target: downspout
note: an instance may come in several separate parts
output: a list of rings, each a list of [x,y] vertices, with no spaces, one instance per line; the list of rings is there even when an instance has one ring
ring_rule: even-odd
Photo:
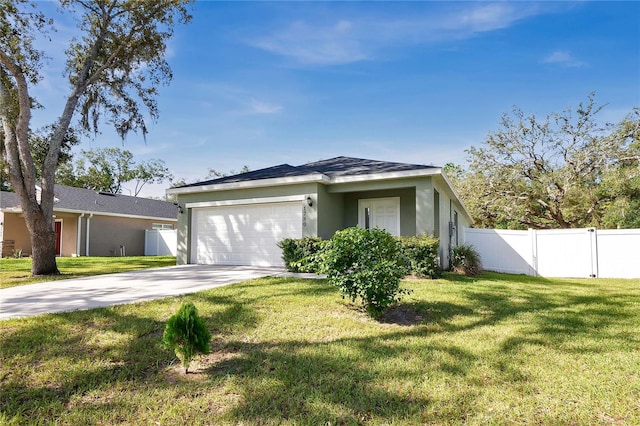
[[[450,215],[449,219],[448,228],[448,263],[447,268],[450,266],[451,262],[452,243],[453,231],[453,218],[452,199],[449,199],[450,203],[449,210]]]
[[[93,218],[93,213],[90,213],[90,214],[86,221],[86,239],[85,256],[89,256],[89,252],[90,230],[90,223],[92,216]]]
[[[85,215],[85,213],[83,213],[78,217],[77,230],[77,247],[76,252],[77,256],[80,256],[81,248],[81,229],[82,219]]]

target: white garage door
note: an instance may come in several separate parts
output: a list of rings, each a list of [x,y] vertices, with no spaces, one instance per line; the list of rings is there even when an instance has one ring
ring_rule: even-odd
[[[276,243],[285,238],[300,238],[302,234],[302,207],[300,202],[285,202],[275,203],[203,208],[194,208],[192,216],[191,263],[204,264],[271,266],[283,266],[281,250]]]

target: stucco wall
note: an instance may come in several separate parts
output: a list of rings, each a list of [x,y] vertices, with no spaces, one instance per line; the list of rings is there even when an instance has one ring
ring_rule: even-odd
[[[152,229],[152,223],[158,223],[175,224],[175,222],[169,221],[106,216],[98,216],[94,215],[90,220],[89,241],[89,256],[121,256],[121,246],[124,246],[125,256],[140,256],[144,255],[145,230]],[[86,240],[86,215],[83,219],[83,227],[82,240]],[[86,251],[81,254],[85,255]]]
[[[68,256],[77,255],[77,220],[78,214],[64,213],[55,213],[55,221],[62,221],[61,238],[61,256]]]
[[[120,246],[124,244],[127,256],[144,255],[144,231],[152,228],[152,223],[163,223],[176,225],[174,221],[139,219],[94,215],[90,222],[89,256],[120,256]],[[78,250],[78,220],[79,214],[73,213],[62,213],[56,212],[54,220],[62,222],[61,247],[61,256],[86,256],[86,226],[88,214],[81,219],[81,227],[80,250]],[[19,214],[9,213],[4,213],[3,224],[4,233],[3,240],[13,240],[15,250],[22,250],[23,254],[30,255],[32,251],[29,233],[23,217]],[[7,256],[13,253],[2,253]]]
[[[324,239],[330,239],[336,231],[345,228],[344,214],[345,206],[345,195],[341,193],[328,193],[326,185],[318,185],[318,192],[317,196],[318,200],[317,206],[318,212],[318,232],[317,236]]]
[[[434,188],[438,191],[440,200],[440,223],[439,230],[441,266],[446,269],[449,264],[449,250],[456,246],[455,233],[450,236],[450,227],[449,223],[453,221],[455,212],[458,212],[458,243],[462,245],[462,229],[470,226],[470,221],[461,205],[459,201],[455,199],[452,192],[442,178],[434,180]]]
[[[3,241],[12,241],[14,242],[13,246],[16,251],[21,250],[24,255],[31,255],[31,243],[29,233],[23,217],[17,213],[4,213],[3,224],[4,231],[3,236]],[[13,254],[11,249],[8,247],[3,247],[3,256],[10,256]],[[5,246],[6,243],[2,245]]]

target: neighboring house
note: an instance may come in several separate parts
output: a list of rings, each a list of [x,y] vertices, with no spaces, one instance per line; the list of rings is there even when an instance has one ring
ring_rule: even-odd
[[[277,242],[285,238],[317,237],[328,239],[338,230],[354,226],[384,228],[394,235],[411,236],[426,233],[440,237],[440,254],[442,266],[447,266],[449,247],[459,244],[458,229],[471,224],[471,218],[440,167],[369,160],[346,157],[339,157],[294,167],[286,164],[170,189],[166,193],[176,195],[179,203],[177,263],[279,266],[283,264]]]
[[[123,256],[144,255],[145,229],[173,229],[177,221],[177,206],[168,202],[109,193],[99,192],[92,190],[56,185],[54,191],[54,217],[57,236],[56,245],[56,253],[61,256]],[[31,242],[17,194],[8,192],[0,192],[0,250],[3,257],[10,256],[17,250],[26,255],[31,254]]]

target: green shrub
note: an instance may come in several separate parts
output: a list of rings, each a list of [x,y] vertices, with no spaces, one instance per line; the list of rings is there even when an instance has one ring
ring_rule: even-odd
[[[201,353],[205,354],[209,353],[209,347],[211,335],[193,303],[185,302],[180,308],[175,315],[169,318],[166,325],[163,336],[163,342],[167,348],[174,351],[176,355],[181,361],[187,373],[191,361],[196,353]]]
[[[323,251],[322,271],[326,273],[330,281],[339,288],[343,296],[348,298],[353,302],[359,299],[370,314],[378,317],[391,304],[399,300],[400,296],[409,292],[400,288],[400,280],[406,273],[406,267],[404,263],[399,241],[386,231],[379,229],[364,229],[355,227],[336,232]]]
[[[305,237],[306,238],[296,239],[288,238],[278,242],[278,247],[282,248],[282,256],[286,269],[291,272],[310,272],[315,273],[319,272],[320,266],[320,254],[326,242],[319,238]]]
[[[480,273],[481,269],[481,263],[480,256],[472,245],[464,245],[464,244],[456,247],[451,250],[450,263],[450,269],[454,272],[466,275],[476,275]]]
[[[442,272],[440,265],[440,261],[438,253],[439,245],[439,238],[425,234],[413,237],[401,237],[402,250],[410,273],[416,276],[424,278],[424,277],[437,278],[441,276]]]

